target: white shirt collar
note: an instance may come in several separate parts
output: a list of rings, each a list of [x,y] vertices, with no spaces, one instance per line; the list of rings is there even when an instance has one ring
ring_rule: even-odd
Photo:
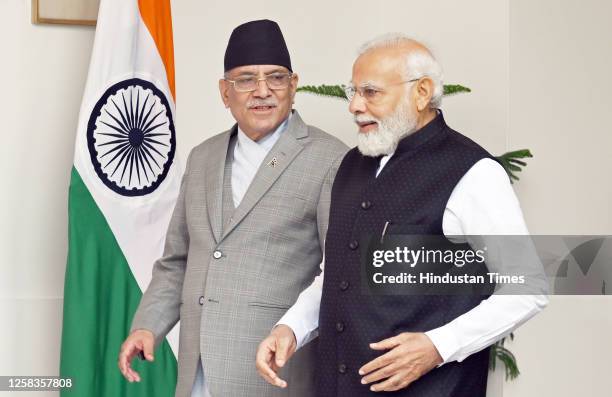
[[[291,111],[289,116],[278,126],[274,132],[265,136],[258,141],[254,141],[243,132],[238,125],[238,145],[241,146],[241,150],[244,150],[248,152],[261,153],[267,154],[274,145],[280,136],[285,130],[292,115]]]
[[[235,207],[238,207],[255,176],[259,168],[271,149],[285,131],[288,124],[289,117],[272,133],[267,135],[256,142],[251,139],[238,127],[237,140],[234,150],[232,165],[232,196]]]

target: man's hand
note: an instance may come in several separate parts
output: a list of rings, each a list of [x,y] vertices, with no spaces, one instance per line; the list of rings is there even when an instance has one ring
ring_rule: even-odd
[[[285,325],[279,325],[274,327],[268,337],[261,342],[258,348],[256,358],[256,366],[259,373],[268,383],[283,388],[287,387],[287,382],[277,376],[278,371],[289,359],[296,352],[297,343],[296,338],[291,328]]]
[[[140,382],[141,379],[138,373],[131,368],[132,359],[142,351],[146,360],[152,362],[154,359],[153,353],[154,343],[154,336],[152,332],[148,330],[140,329],[132,332],[124,342],[121,347],[118,363],[119,368],[124,377],[130,382]]]
[[[428,337],[423,333],[410,333],[406,332],[370,345],[373,350],[390,350],[384,354],[366,364],[359,369],[359,375],[367,375],[362,378],[362,384],[367,384],[381,380],[387,379],[371,386],[370,391],[394,391],[404,388],[431,370],[443,361],[436,348]]]

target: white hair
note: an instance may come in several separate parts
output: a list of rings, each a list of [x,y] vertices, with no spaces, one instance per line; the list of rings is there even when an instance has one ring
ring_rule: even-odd
[[[379,119],[362,114],[358,114],[353,117],[356,123],[373,121],[377,123],[378,127],[376,132],[364,133],[358,133],[358,149],[363,155],[374,157],[384,155],[389,155],[395,152],[400,140],[405,136],[410,134],[417,129],[417,118],[409,104],[411,98],[405,97],[396,107],[392,114],[383,119]]]
[[[430,103],[430,107],[435,108],[440,108],[444,89],[443,82],[443,72],[440,65],[429,50],[414,50],[409,53],[406,58],[406,74],[405,78],[408,80],[427,76],[433,81],[434,89]],[[390,33],[375,38],[363,44],[358,50],[358,56],[375,49],[399,47],[411,43],[419,44],[417,41],[402,33]]]

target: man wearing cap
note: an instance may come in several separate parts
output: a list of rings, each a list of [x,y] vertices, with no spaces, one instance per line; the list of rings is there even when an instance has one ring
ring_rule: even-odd
[[[258,344],[318,272],[327,227],[331,185],[340,161],[347,149],[339,140],[316,128],[305,124],[292,106],[298,80],[292,69],[288,50],[278,24],[267,19],[239,25],[232,33],[225,53],[224,76],[219,82],[222,100],[237,122],[231,129],[207,140],[193,149],[189,157],[177,204],[168,230],[164,254],[154,265],[152,281],[143,296],[133,321],[131,333],[122,346],[118,362],[123,375],[130,381],[140,381],[139,375],[130,367],[131,358],[142,352],[147,360],[153,361],[153,346],[159,344],[180,318],[181,323],[176,396],[310,396],[314,386],[313,365],[316,346],[301,350],[284,369],[284,376],[291,380],[291,387],[283,390],[272,387],[258,376],[253,362]]]

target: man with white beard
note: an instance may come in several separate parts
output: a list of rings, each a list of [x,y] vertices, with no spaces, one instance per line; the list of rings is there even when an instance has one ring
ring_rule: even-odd
[[[439,109],[443,92],[441,68],[429,50],[421,44],[403,35],[388,35],[364,44],[353,67],[352,81],[347,90],[351,111],[359,130],[358,146],[345,156],[333,183],[329,226],[325,245],[325,269],[300,296],[259,347],[256,362],[259,373],[271,384],[286,388],[287,382],[276,374],[297,349],[319,335],[316,396],[367,397],[383,390],[394,396],[478,397],[485,396],[490,345],[508,334],[540,311],[548,303],[544,295],[492,295],[485,299],[479,295],[443,296],[367,295],[360,292],[360,241],[363,236],[384,234],[466,236],[475,235],[517,235],[528,234],[519,204],[503,167],[481,146],[447,126]]]

